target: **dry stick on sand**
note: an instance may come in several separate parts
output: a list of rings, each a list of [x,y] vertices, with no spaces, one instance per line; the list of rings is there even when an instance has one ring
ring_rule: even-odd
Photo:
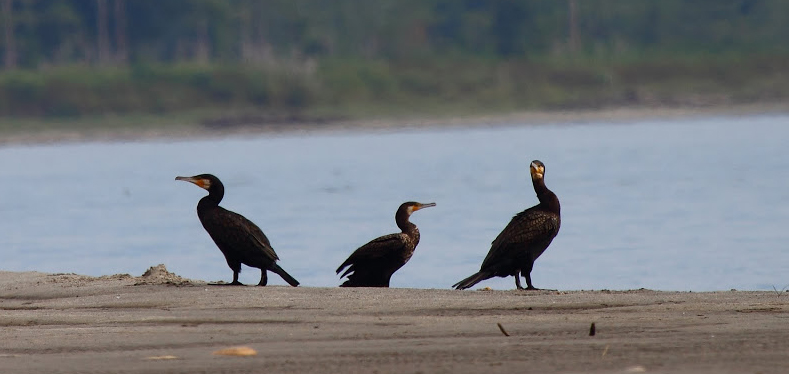
[[[497,323],[497,325],[502,333],[506,336],[510,336],[505,330],[501,323]]]

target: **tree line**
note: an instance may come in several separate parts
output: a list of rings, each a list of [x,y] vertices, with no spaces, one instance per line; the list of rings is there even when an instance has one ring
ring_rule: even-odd
[[[665,0],[626,1],[612,0],[232,0],[177,0],[155,1],[99,0],[0,0],[2,31],[2,59],[5,69],[30,68],[76,64],[101,65],[126,65],[136,63],[263,63],[280,59],[294,60],[332,58],[380,59],[399,61],[445,56],[477,56],[485,58],[512,58],[577,55],[614,57],[649,51],[683,53],[742,53],[786,50],[785,36],[789,34],[789,2],[778,0],[721,0],[699,1]]]
[[[413,112],[502,111],[532,109],[558,109],[635,105],[724,105],[789,99],[789,42],[789,0],[227,0],[0,0],[0,116],[74,116],[111,113],[164,113],[196,111],[299,112],[346,115]]]

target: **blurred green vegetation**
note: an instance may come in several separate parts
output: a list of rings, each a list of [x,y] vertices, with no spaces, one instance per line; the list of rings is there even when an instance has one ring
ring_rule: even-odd
[[[516,110],[594,108],[626,106],[702,106],[785,101],[789,96],[789,2],[778,0],[728,0],[706,1],[657,0],[631,1],[601,0],[207,0],[133,1],[117,0],[0,0],[4,36],[0,56],[4,69],[0,74],[0,116],[69,118],[89,115],[164,114],[192,112],[258,112],[360,117],[404,113],[486,113]]]
[[[0,74],[0,113],[8,115],[63,116],[103,113],[123,113],[136,112],[163,113],[210,107],[250,106],[293,109],[303,108],[314,103],[316,92],[306,75],[275,69],[263,69],[240,66],[171,64],[167,65],[142,65],[130,67],[114,67],[96,68],[75,66],[54,68],[41,71],[16,70]]]
[[[560,61],[504,60],[451,60],[433,59],[417,63],[353,60],[325,60],[309,71],[287,67],[256,67],[220,64],[204,65],[182,64],[95,68],[70,66],[37,71],[19,70],[0,73],[0,113],[5,115],[55,117],[102,114],[155,113],[162,114],[210,108],[240,112],[306,113],[314,115],[357,117],[381,115],[396,116],[398,112],[437,114],[442,112],[463,114],[523,110],[587,109],[627,106],[704,106],[783,101],[789,98],[789,55],[730,57],[603,62],[594,60]]]

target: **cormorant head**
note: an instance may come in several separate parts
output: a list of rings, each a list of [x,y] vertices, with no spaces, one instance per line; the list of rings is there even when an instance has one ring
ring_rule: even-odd
[[[409,216],[414,212],[424,208],[436,206],[436,203],[422,203],[410,201],[404,203],[399,207],[398,212],[404,211]]]
[[[538,160],[535,160],[531,162],[530,167],[530,173],[533,180],[543,179],[545,171],[545,166],[542,162]]]
[[[436,205],[435,203],[422,203],[410,201],[401,204],[395,214],[395,220],[399,228],[400,228],[405,232],[415,226],[409,223],[409,218],[412,213],[423,208],[432,207]]]
[[[209,192],[209,196],[213,196],[215,200],[220,201],[224,193],[224,187],[221,181],[215,176],[211,174],[201,174],[196,176],[188,177],[177,176],[175,180],[187,181],[196,185],[208,191]]]
[[[206,190],[210,190],[212,186],[217,184],[221,185],[221,183],[217,177],[211,174],[201,174],[196,176],[188,177],[178,176],[174,180],[186,181],[194,184]]]

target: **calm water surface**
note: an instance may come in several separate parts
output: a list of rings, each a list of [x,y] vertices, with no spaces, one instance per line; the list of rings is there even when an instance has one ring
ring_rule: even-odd
[[[66,272],[96,275],[119,273],[141,274],[148,266],[163,263],[177,274],[191,278],[230,281],[232,273],[197,219],[195,208],[204,191],[191,184],[173,181],[175,176],[211,172],[222,179],[227,189],[222,206],[245,215],[262,227],[281,258],[280,264],[306,286],[338,286],[335,268],[356,248],[377,236],[397,231],[393,218],[395,209],[404,201],[436,202],[439,206],[414,213],[412,219],[422,231],[422,241],[410,262],[393,277],[392,287],[446,288],[477,270],[492,241],[514,214],[537,203],[528,175],[529,161],[540,158],[546,165],[546,183],[562,200],[562,229],[552,245],[538,261],[532,274],[536,287],[563,289],[617,289],[712,290],[781,288],[789,284],[789,116],[761,116],[637,122],[624,124],[589,123],[542,126],[518,125],[494,128],[307,135],[262,135],[258,137],[174,142],[103,143],[0,147],[0,167],[4,173],[0,203],[0,270]],[[484,281],[481,285],[501,289],[514,288],[513,278]],[[260,272],[244,267],[241,282],[256,284]],[[279,277],[271,275],[272,284],[285,284]]]

